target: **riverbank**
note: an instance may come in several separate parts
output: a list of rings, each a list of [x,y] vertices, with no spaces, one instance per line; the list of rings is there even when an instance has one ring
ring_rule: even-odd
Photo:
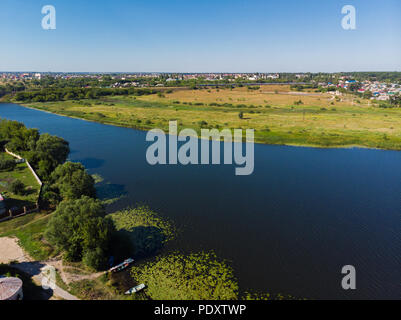
[[[340,274],[339,262],[357,263],[359,272],[366,275],[366,282],[352,296],[357,299],[398,298],[400,289],[391,285],[397,278],[394,272],[398,266],[393,254],[399,244],[399,201],[401,173],[397,168],[401,158],[401,152],[361,149],[320,149],[259,145],[255,147],[255,174],[247,177],[236,177],[228,166],[149,166],[144,156],[148,147],[144,132],[63,117],[15,105],[0,105],[0,117],[23,122],[30,127],[62,137],[69,141],[73,152],[69,155],[70,161],[83,163],[91,174],[98,173],[105,180],[97,187],[101,194],[112,192],[113,198],[124,193],[124,198],[110,206],[106,212],[112,213],[137,203],[146,204],[174,222],[180,230],[179,237],[167,247],[187,253],[214,250],[218,257],[229,260],[242,288],[252,288],[261,292],[281,292],[314,299],[348,299],[349,295],[336,280]],[[85,289],[92,283],[88,280],[79,284]],[[365,257],[380,256],[380,263]],[[115,157],[121,153],[125,157]]]
[[[389,109],[380,108],[378,104],[364,99],[356,100],[351,96],[336,97],[326,93],[305,93],[301,96],[296,92],[292,92],[284,86],[277,93],[267,87],[257,91],[244,88],[226,89],[180,90],[158,95],[136,96],[117,96],[98,99],[90,99],[74,101],[23,103],[23,106],[60,115],[111,125],[131,128],[145,131],[157,128],[168,131],[168,122],[175,119],[181,128],[191,128],[198,132],[203,128],[214,129],[255,129],[255,142],[265,144],[329,148],[360,147],[393,150],[401,150],[401,111],[395,108]]]
[[[31,244],[27,244],[22,235],[34,230],[33,236],[37,239],[36,248],[47,246],[42,238],[44,229],[50,215],[33,215],[30,220],[25,218],[0,225],[0,265],[24,273],[24,282],[37,284],[37,293],[29,299],[39,300],[46,294],[46,298],[72,300],[213,300],[224,300],[295,299],[291,296],[278,294],[257,293],[241,290],[230,263],[217,257],[213,252],[201,252],[186,254],[163,248],[167,242],[173,240],[177,232],[172,222],[160,216],[146,207],[136,207],[108,215],[115,225],[118,235],[119,245],[124,250],[135,252],[135,262],[132,267],[118,273],[96,272],[79,262],[72,262],[64,261],[59,253],[48,255],[38,254],[37,250],[33,250]],[[44,270],[49,267],[55,268],[56,284],[53,290],[48,292],[39,287],[44,276]],[[140,283],[146,283],[146,290],[138,294],[128,296],[123,293]]]

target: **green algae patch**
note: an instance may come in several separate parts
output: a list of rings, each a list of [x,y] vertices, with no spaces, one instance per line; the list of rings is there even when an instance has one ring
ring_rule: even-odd
[[[233,270],[225,261],[219,260],[213,252],[203,252],[186,255],[176,252],[160,257],[154,261],[148,262],[142,265],[132,267],[131,274],[137,283],[144,283],[147,287],[145,291],[148,297],[153,300],[233,300],[238,298],[238,283]]]

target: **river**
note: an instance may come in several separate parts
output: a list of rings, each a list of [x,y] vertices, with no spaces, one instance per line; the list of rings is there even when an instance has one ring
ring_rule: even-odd
[[[354,148],[350,149],[326,149],[260,145],[255,145],[255,173],[250,176],[235,176],[233,166],[149,166],[144,155],[149,144],[145,140],[145,132],[59,116],[10,104],[0,104],[0,117],[19,121],[30,127],[62,137],[70,142],[71,151],[70,160],[82,162],[90,172],[100,174],[105,180],[99,187],[99,192],[125,196],[107,209],[111,211],[140,203],[149,205],[152,209],[173,220],[181,230],[174,246],[185,252],[214,249],[219,257],[230,260],[242,287],[267,292],[289,294],[297,297],[313,299],[370,299],[401,298],[401,152]],[[341,268],[346,265],[354,265],[357,273],[357,290],[346,291],[341,288]]]

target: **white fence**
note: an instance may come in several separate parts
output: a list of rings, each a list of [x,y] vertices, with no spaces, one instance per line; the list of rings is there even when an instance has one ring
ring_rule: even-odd
[[[25,160],[25,162],[37,181],[40,186],[42,187],[43,183],[42,182],[38,176],[35,171],[29,163],[29,162]],[[16,158],[20,160],[23,159],[22,157],[18,155],[11,152],[5,148],[6,153],[7,153]]]

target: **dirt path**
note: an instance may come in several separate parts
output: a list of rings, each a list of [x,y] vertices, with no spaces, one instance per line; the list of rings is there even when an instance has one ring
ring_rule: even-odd
[[[27,274],[31,275],[33,279],[37,284],[42,285],[47,278],[44,273],[46,269],[53,266],[46,262],[33,261],[33,259],[26,254],[19,245],[17,239],[8,237],[4,237],[0,239],[0,263],[8,264],[12,262],[19,262],[12,265],[16,268]],[[54,284],[51,289],[51,296],[54,298],[58,297],[59,298],[67,300],[79,300],[78,298],[72,295],[66,291]]]
[[[85,280],[92,280],[97,278],[103,274],[105,273],[103,272],[94,273],[86,274],[82,274],[69,272],[65,270],[67,267],[64,266],[62,260],[59,259],[55,260],[46,261],[46,264],[52,266],[57,269],[58,272],[64,283],[68,285],[73,282],[75,282]],[[70,269],[78,269],[73,267],[68,267],[69,270]]]
[[[5,237],[7,238],[0,238],[0,263],[7,264],[11,262],[16,262],[14,261],[22,262],[31,261],[30,257],[26,254],[18,244],[18,240],[14,238],[9,238]]]

